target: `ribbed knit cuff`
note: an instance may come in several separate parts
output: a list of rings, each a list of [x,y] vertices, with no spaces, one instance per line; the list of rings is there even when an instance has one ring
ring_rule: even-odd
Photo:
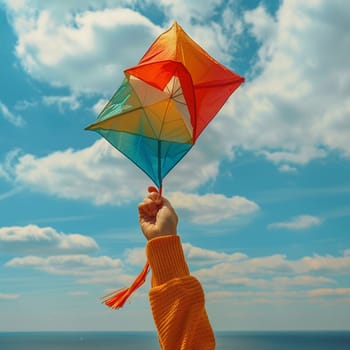
[[[181,244],[180,237],[175,235],[173,236],[164,236],[152,239],[148,243],[146,247],[146,254],[152,270],[152,285],[155,286],[162,284],[174,278],[183,277],[189,275],[189,271],[183,252]]]

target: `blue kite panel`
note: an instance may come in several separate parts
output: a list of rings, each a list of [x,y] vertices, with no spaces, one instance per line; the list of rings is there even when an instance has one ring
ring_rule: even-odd
[[[117,149],[138,166],[141,170],[145,172],[159,188],[162,184],[162,180],[169,172],[186,154],[192,147],[192,144],[184,144],[157,140],[138,135],[110,130],[98,129],[95,130]]]

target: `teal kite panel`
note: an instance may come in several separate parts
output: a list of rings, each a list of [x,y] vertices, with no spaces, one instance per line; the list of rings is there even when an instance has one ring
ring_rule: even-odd
[[[193,144],[185,144],[158,140],[145,137],[141,135],[137,135],[118,131],[99,129],[94,130],[104,137],[111,144],[128,158],[150,177],[159,188],[161,187],[163,179],[169,172],[187,153],[193,146]]]

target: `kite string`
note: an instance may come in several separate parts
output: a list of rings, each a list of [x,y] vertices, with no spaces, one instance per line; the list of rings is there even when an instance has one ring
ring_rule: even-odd
[[[161,140],[158,140],[158,147],[157,151],[158,153],[158,175],[159,187],[159,191],[160,197],[162,194],[162,183],[161,168],[162,164],[161,163]]]

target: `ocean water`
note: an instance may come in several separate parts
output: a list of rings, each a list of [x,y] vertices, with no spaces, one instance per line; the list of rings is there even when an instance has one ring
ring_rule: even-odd
[[[0,350],[116,350],[155,350],[160,349],[156,333],[140,332],[5,332],[0,333],[0,334]],[[328,332],[296,332],[216,332],[217,350],[313,350],[350,350],[350,331]]]

